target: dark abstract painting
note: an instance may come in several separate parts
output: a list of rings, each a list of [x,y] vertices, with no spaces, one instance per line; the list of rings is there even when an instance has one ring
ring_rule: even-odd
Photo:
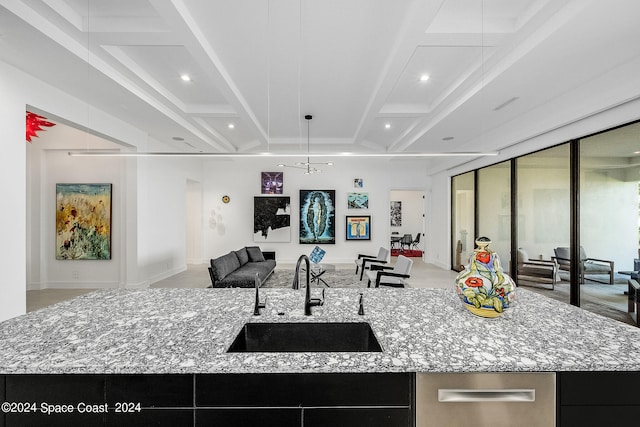
[[[286,196],[281,196],[277,197],[254,197],[254,242],[290,242],[291,238],[290,215],[290,197]]]
[[[390,225],[393,227],[398,227],[402,225],[402,201],[390,201]]]
[[[335,244],[335,190],[300,190],[300,220],[299,243],[304,244]]]

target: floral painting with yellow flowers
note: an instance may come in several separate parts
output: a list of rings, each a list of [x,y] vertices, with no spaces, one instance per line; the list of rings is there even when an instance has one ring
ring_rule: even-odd
[[[56,186],[56,260],[107,260],[111,258],[111,184],[58,184]]]

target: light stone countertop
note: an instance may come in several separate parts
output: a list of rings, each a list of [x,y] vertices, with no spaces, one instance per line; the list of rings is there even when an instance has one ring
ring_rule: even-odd
[[[325,306],[313,308],[313,316],[303,316],[304,289],[260,289],[261,298],[267,297],[267,307],[260,316],[253,316],[254,289],[185,289],[101,290],[0,323],[0,374],[131,373],[398,372],[481,372],[638,370],[640,366],[640,329],[591,313],[520,288],[517,292],[517,303],[500,317],[493,319],[478,318],[466,310],[452,287],[447,289],[326,289]],[[225,353],[245,322],[288,322],[292,321],[331,322],[369,322],[384,350],[380,353]],[[359,292],[364,292],[365,316],[357,316]],[[313,288],[314,297],[319,295],[321,289]]]

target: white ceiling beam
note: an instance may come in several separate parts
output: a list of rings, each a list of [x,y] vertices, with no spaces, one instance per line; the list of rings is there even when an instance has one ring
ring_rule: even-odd
[[[398,141],[392,149],[399,151],[409,150],[412,145],[440,122],[451,115],[466,102],[481,91],[487,85],[501,75],[545,40],[561,28],[587,6],[590,0],[556,0],[547,8],[531,19],[523,28],[523,33],[516,36],[511,44],[506,46],[502,56],[495,58],[495,62],[488,68],[486,62],[488,58],[484,58],[485,63],[483,71],[481,63],[475,73],[467,73],[470,79],[479,71],[483,73],[481,77],[467,90],[454,99],[449,96],[443,97],[432,106],[434,114],[424,120],[422,124],[418,126],[412,134],[402,141]]]
[[[258,119],[229,73],[191,14],[185,2],[181,0],[149,0],[157,12],[171,25],[173,30],[178,32],[183,41],[185,47],[208,74],[214,84],[248,127],[248,131],[255,133],[262,145],[266,145],[268,141],[267,134],[260,124]]]
[[[424,33],[430,22],[434,19],[445,0],[430,1],[426,2],[414,0],[407,10],[401,29],[382,69],[357,127],[354,136],[354,144],[361,144],[372,124],[388,98],[396,83],[414,52],[417,44],[423,38]]]
[[[85,62],[90,66],[102,73],[174,122],[195,135],[213,148],[219,150],[225,149],[178,113],[167,106],[137,84],[122,74],[95,52],[90,51],[85,44],[61,29],[35,10],[24,3],[14,0],[0,0],[0,4],[37,30]],[[86,100],[89,104],[91,99]]]

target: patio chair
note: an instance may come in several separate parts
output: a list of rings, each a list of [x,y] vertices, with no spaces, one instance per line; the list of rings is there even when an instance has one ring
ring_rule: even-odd
[[[556,260],[534,260],[530,259],[526,250],[519,248],[517,252],[517,285],[544,284],[551,284],[551,290],[554,290],[555,284],[557,283],[558,269],[558,264]]]
[[[358,254],[358,258],[355,260],[356,266],[356,275],[360,269],[360,280],[364,279],[363,278],[364,270],[370,268],[371,265],[376,264],[387,264],[387,258],[389,254],[389,250],[383,247],[380,247],[377,255]]]
[[[370,270],[367,272],[368,280],[367,287],[371,287],[372,281],[375,285],[375,289],[381,286],[402,287],[406,285],[405,279],[409,278],[411,269],[413,262],[412,260],[400,254],[397,259],[396,263],[393,267],[381,265],[372,265]]]
[[[579,278],[581,284],[587,279],[599,283],[610,284],[614,284],[614,261],[592,258],[587,257],[584,248],[580,245]],[[554,249],[555,257],[551,257],[558,262],[559,269],[565,271],[570,271],[570,253],[568,247],[559,247]],[[588,278],[587,275],[609,275],[609,281],[604,281],[597,278]]]

